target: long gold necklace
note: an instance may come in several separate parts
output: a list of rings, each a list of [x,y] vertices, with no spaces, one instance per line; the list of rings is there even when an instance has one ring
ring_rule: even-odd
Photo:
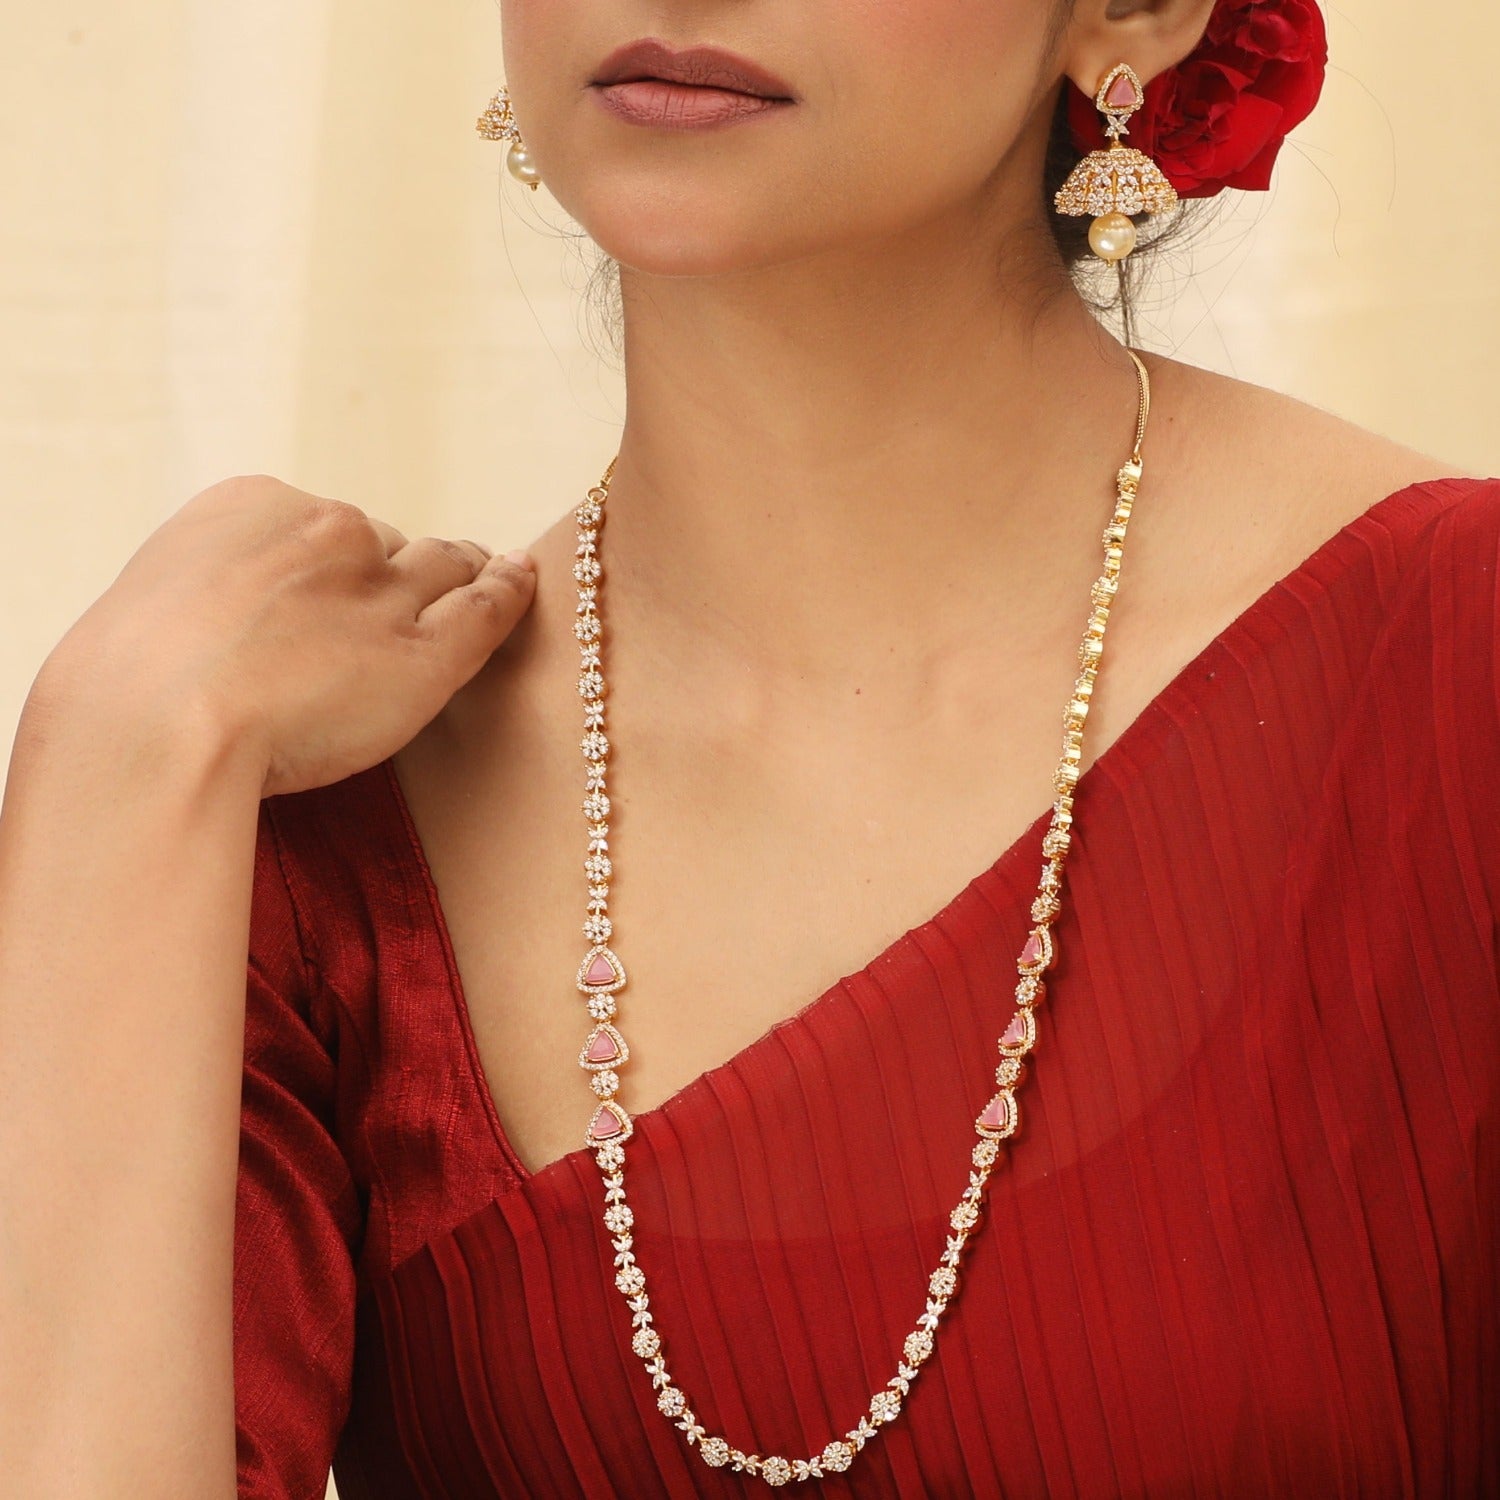
[[[599,1099],[584,1137],[604,1177],[604,1224],[613,1239],[617,1287],[625,1299],[633,1328],[632,1347],[648,1370],[661,1412],[681,1431],[709,1466],[756,1474],[772,1487],[845,1471],[881,1426],[896,1419],[911,1385],[933,1349],[938,1325],[958,1287],[958,1265],[968,1238],[978,1221],[985,1188],[1003,1141],[1016,1134],[1020,1117],[1014,1093],[1037,1035],[1035,1009],[1046,993],[1043,974],[1056,960],[1051,926],[1061,909],[1062,872],[1070,844],[1074,789],[1080,774],[1083,730],[1099,668],[1110,605],[1116,594],[1128,520],[1142,471],[1141,451],[1151,399],[1148,373],[1133,350],[1127,349],[1138,373],[1139,406],[1132,457],[1118,470],[1116,507],[1102,535],[1105,567],[1090,589],[1092,607],[1078,652],[1080,671],[1064,713],[1063,750],[1052,780],[1057,795],[1042,849],[1046,859],[1030,912],[1033,924],[1017,959],[1016,1009],[998,1039],[997,1090],[978,1114],[969,1183],[948,1219],[952,1232],[928,1284],[924,1310],[905,1339],[896,1374],[873,1397],[856,1425],[812,1457],[795,1459],[744,1452],[700,1425],[681,1388],[673,1383],[649,1306],[645,1273],[635,1259],[624,1180],[625,1144],[634,1133],[631,1117],[615,1098],[629,1046],[615,1024],[616,994],[626,985],[626,971],[609,943],[613,931],[607,908],[611,867],[605,766],[610,748],[606,732],[601,647],[599,531],[617,456],[575,512],[579,532],[573,573],[579,587],[574,630],[582,652],[578,690],[584,705],[583,753],[588,771],[582,809],[588,822],[588,914],[582,929],[591,946],[576,974],[594,1024],[578,1056]]]

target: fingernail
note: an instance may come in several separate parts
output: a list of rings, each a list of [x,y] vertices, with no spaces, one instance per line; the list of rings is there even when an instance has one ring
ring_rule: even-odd
[[[505,553],[506,560],[519,565],[531,571],[535,572],[535,563],[529,553],[523,549],[518,548]]]

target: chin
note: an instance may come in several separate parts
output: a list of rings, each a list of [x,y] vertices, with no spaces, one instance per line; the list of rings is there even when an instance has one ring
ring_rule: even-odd
[[[716,191],[713,201],[690,202],[674,194],[672,202],[613,201],[586,214],[574,213],[576,219],[600,248],[623,266],[646,276],[712,276],[751,271],[805,254],[810,247],[794,238],[772,212],[756,215],[746,197],[732,199]]]

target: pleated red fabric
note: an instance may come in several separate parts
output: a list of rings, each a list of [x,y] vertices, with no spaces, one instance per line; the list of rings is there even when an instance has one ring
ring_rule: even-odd
[[[1400,489],[1359,516],[1259,598],[1182,670],[1081,778],[1059,946],[1014,1138],[997,1165],[952,1305],[902,1412],[822,1494],[832,1497],[1462,1497],[1500,1494],[1500,671],[1500,479],[1445,478]],[[316,1500],[332,1460],[343,1500],[730,1496],[762,1492],[763,1480],[706,1465],[657,1409],[614,1278],[597,1167],[584,1148],[530,1175],[511,1149],[483,1076],[437,895],[389,761],[334,785],[262,803],[250,951],[235,1279],[240,1496]],[[895,1370],[968,1174],[975,1117],[989,1096],[1050,809],[937,913],[637,1123],[627,1154],[635,1243],[675,1375],[705,1426],[748,1452],[809,1456],[851,1427]]]

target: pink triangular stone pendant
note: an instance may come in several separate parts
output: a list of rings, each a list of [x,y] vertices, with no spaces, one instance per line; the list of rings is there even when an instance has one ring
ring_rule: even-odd
[[[588,1045],[587,1054],[590,1062],[600,1064],[611,1063],[618,1059],[621,1051],[610,1030],[600,1027],[593,1035]]]
[[[1045,926],[1038,926],[1031,931],[1018,958],[1018,966],[1023,973],[1035,974],[1051,965],[1054,953],[1050,932]]]
[[[633,1125],[629,1116],[623,1108],[612,1101],[604,1101],[597,1109],[591,1119],[586,1136],[586,1144],[590,1147],[610,1142],[620,1142],[628,1138],[633,1132]]]
[[[617,956],[606,946],[600,945],[590,950],[580,965],[577,977],[577,984],[580,989],[590,993],[607,993],[620,989],[625,983],[625,971]]]
[[[1023,1005],[1015,1014],[1004,1032],[998,1040],[999,1051],[1003,1057],[1022,1058],[1035,1046],[1037,1037],[1035,1017],[1030,1005]]]
[[[976,1128],[981,1135],[998,1139],[1007,1137],[1013,1134],[1018,1124],[1018,1111],[1012,1090],[1002,1088],[989,1102],[976,1121]]]
[[[628,1049],[620,1032],[608,1022],[599,1024],[589,1036],[580,1054],[580,1065],[591,1070],[598,1070],[619,1065],[628,1058]]]

